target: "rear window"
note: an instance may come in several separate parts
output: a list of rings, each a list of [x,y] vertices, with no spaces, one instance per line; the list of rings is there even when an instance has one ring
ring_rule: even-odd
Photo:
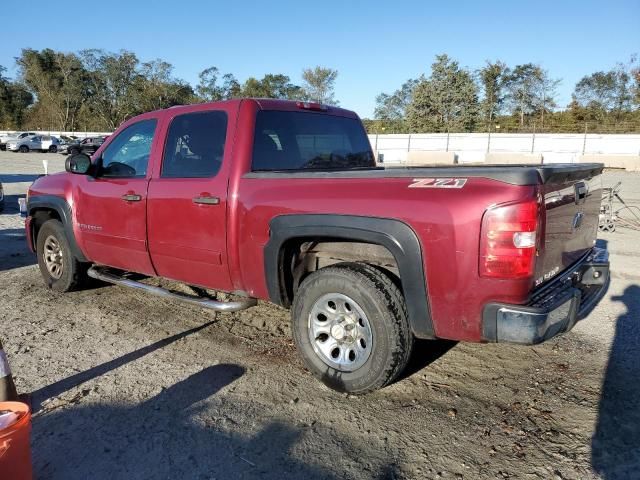
[[[314,170],[364,168],[375,167],[375,162],[368,139],[362,125],[357,119],[305,112],[273,111],[259,111],[257,114],[254,141],[252,171],[295,170]]]

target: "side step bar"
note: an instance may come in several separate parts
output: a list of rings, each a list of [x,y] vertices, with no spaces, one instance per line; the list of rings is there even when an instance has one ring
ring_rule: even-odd
[[[188,295],[171,292],[162,288],[149,285],[119,276],[111,272],[104,268],[93,266],[88,271],[88,276],[106,282],[126,287],[142,290],[154,295],[185,302],[220,312],[234,312],[246,309],[257,305],[257,300],[254,298],[247,298],[243,300],[228,302],[222,302],[209,299],[193,297]]]

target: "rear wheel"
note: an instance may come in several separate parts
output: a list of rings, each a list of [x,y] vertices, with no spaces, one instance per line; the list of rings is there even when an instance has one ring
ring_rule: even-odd
[[[410,330],[404,298],[391,279],[384,273],[368,265],[352,263],[343,263],[321,269],[309,275],[301,284],[296,294],[292,311],[292,327],[294,339],[306,365],[315,376],[332,389],[355,394],[364,394],[388,385],[402,372],[408,363],[414,339]]]
[[[60,221],[53,219],[45,222],[38,232],[36,248],[39,268],[47,286],[58,292],[65,292],[80,286],[88,278],[86,274],[87,265],[80,262],[73,256],[63,225]]]
[[[23,145],[19,147],[19,152],[24,153],[28,153],[29,151],[29,147],[25,145]]]
[[[57,153],[58,149],[56,145],[51,145],[48,150],[51,153]]]

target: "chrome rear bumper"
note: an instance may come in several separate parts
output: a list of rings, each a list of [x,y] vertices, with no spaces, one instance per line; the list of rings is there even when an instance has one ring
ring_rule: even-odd
[[[557,335],[571,330],[577,321],[585,317],[593,308],[606,292],[609,284],[609,268],[608,251],[602,248],[594,247],[591,252],[569,270],[560,275],[548,285],[533,293],[528,303],[524,305],[514,305],[499,303],[490,303],[485,306],[483,314],[483,336],[486,341],[526,344],[538,344]]]

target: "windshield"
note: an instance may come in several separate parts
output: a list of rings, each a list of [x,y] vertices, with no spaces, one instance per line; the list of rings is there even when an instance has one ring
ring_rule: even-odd
[[[307,112],[275,111],[259,111],[256,118],[252,170],[258,171],[288,170],[374,168],[375,162],[371,147],[361,122],[357,119]]]

